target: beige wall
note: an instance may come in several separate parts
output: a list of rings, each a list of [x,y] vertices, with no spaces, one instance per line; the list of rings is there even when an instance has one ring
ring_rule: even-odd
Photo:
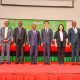
[[[38,7],[26,7],[12,6],[1,6],[0,4],[0,18],[18,18],[33,19],[46,19],[55,20],[53,19],[58,20],[75,20],[79,23],[77,24],[80,25],[80,0],[75,0],[74,7],[75,8],[52,8]]]

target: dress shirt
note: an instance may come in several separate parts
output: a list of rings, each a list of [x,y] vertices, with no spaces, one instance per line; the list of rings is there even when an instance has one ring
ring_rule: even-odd
[[[4,38],[6,39],[7,38],[8,28],[9,27],[5,27],[5,33]]]
[[[62,31],[58,32],[60,33],[60,41],[63,41],[63,32]]]

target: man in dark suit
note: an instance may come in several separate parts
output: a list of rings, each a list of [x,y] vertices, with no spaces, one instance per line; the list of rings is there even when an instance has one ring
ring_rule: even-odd
[[[41,30],[41,38],[44,52],[43,54],[44,58],[44,64],[50,64],[50,48],[53,38],[53,32],[50,28],[49,30],[49,23],[50,22],[46,21],[44,23],[44,29]],[[46,55],[47,53],[47,57]]]
[[[36,64],[37,62],[38,50],[38,46],[40,42],[40,32],[36,30],[36,25],[34,23],[32,26],[32,31],[31,29],[28,33],[28,42],[30,46],[30,54],[31,64]]]
[[[22,65],[24,62],[24,55],[23,46],[25,46],[27,39],[26,29],[25,29],[21,26],[23,25],[22,21],[19,21],[18,23],[18,27],[14,29],[14,33],[13,36],[14,42],[16,46],[16,64],[17,64],[21,61]],[[20,58],[21,55],[21,59]],[[20,55],[20,53],[21,53],[21,54]]]
[[[79,59],[79,51],[80,39],[80,29],[76,27],[78,26],[75,26],[78,24],[74,21],[72,21],[72,29],[71,27],[68,31],[68,36],[69,42],[72,48],[72,60],[73,64],[72,62],[73,65],[75,61],[76,61],[77,63],[78,65]],[[76,60],[75,60],[75,58],[76,56]]]

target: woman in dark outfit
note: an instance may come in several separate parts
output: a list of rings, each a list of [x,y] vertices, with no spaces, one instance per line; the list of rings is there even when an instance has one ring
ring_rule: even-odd
[[[55,45],[57,46],[58,52],[58,60],[59,64],[64,64],[64,51],[68,41],[67,38],[67,33],[64,29],[63,23],[62,25],[61,23],[58,27],[58,29],[55,33],[54,37],[55,41]]]

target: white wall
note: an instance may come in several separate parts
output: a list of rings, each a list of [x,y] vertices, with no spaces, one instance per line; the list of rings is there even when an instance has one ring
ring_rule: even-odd
[[[74,7],[75,8],[53,8],[39,7],[27,7],[13,6],[1,6],[0,4],[0,18],[21,18],[24,19],[22,18],[29,19],[46,19],[55,20],[53,19],[57,20],[55,19],[60,20],[75,20],[79,23],[77,24],[80,25],[80,0],[75,0]]]

